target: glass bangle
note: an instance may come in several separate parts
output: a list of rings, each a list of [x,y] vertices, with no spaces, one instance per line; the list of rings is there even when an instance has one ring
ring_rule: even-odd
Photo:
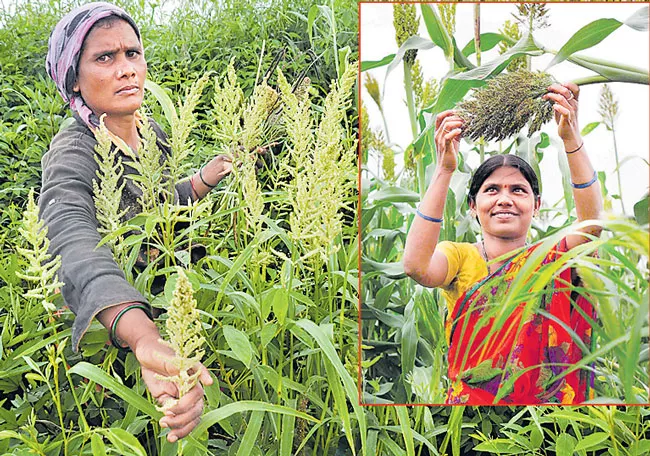
[[[588,187],[595,183],[597,180],[597,174],[595,170],[593,176],[591,180],[585,183],[577,184],[571,182],[572,187],[576,189],[583,189]]]
[[[130,310],[135,309],[141,309],[146,314],[149,319],[153,320],[152,314],[149,308],[145,304],[140,303],[128,305],[119,311],[113,319],[110,326],[109,337],[112,345],[120,350],[128,350],[130,347],[120,345],[117,339],[115,331],[118,323],[124,314]]]
[[[443,219],[442,218],[438,218],[432,217],[425,215],[418,210],[416,210],[416,214],[420,217],[430,222],[437,223],[442,223],[443,221]]]
[[[204,179],[202,175],[202,171],[204,167],[201,167],[199,171],[199,176],[201,181],[205,186],[210,188],[212,189],[216,187],[216,185],[212,185],[207,183]]]

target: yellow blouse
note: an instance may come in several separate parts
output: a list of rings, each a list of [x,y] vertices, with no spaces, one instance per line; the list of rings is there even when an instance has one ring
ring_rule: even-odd
[[[460,243],[448,241],[442,241],[436,246],[436,250],[444,254],[447,259],[448,265],[448,271],[444,282],[441,287],[441,293],[447,303],[447,313],[448,317],[455,304],[463,293],[480,280],[487,276],[488,272],[487,264],[480,254],[477,248],[472,243]],[[447,341],[449,340],[451,325],[445,325]]]

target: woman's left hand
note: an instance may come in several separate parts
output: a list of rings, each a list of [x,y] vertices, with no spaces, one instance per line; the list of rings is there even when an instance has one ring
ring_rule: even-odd
[[[579,146],[582,142],[578,122],[578,105],[579,87],[573,83],[570,82],[561,84],[557,83],[553,84],[548,88],[549,92],[545,94],[542,98],[554,102],[553,108],[555,112],[555,119],[558,126],[558,133],[564,142],[567,149],[572,149]]]

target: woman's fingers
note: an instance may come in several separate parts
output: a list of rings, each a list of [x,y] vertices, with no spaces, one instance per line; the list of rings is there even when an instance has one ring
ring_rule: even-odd
[[[213,384],[213,380],[208,370],[204,365],[200,364],[199,363],[199,368],[201,372],[199,376],[199,379],[201,383],[205,386],[209,386]]]
[[[436,130],[438,130],[443,121],[448,117],[452,116],[456,113],[452,110],[447,110],[438,114],[436,117],[435,126],[436,124]]]
[[[173,442],[188,435],[200,421],[200,418],[203,412],[203,388],[198,384],[185,395],[172,407],[167,411],[165,416],[159,421],[162,427],[170,428],[171,430],[167,437],[170,442]]]

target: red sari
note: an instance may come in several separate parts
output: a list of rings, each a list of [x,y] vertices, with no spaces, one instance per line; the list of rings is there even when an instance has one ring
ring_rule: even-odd
[[[537,302],[519,303],[498,329],[492,325],[499,310],[494,297],[504,296],[524,262],[539,245],[535,245],[510,259],[496,271],[465,292],[454,305],[447,322],[451,327],[448,374],[451,384],[447,400],[448,404],[488,405],[577,404],[589,399],[589,389],[594,376],[588,369],[578,369],[565,373],[571,366],[581,360],[583,352],[575,339],[581,340],[588,349],[591,345],[591,324],[595,319],[594,307],[586,298],[576,293],[572,296],[568,286],[572,283],[572,270],[568,268],[554,276],[546,290],[532,298]],[[547,254],[535,273],[568,250],[564,239]]]

